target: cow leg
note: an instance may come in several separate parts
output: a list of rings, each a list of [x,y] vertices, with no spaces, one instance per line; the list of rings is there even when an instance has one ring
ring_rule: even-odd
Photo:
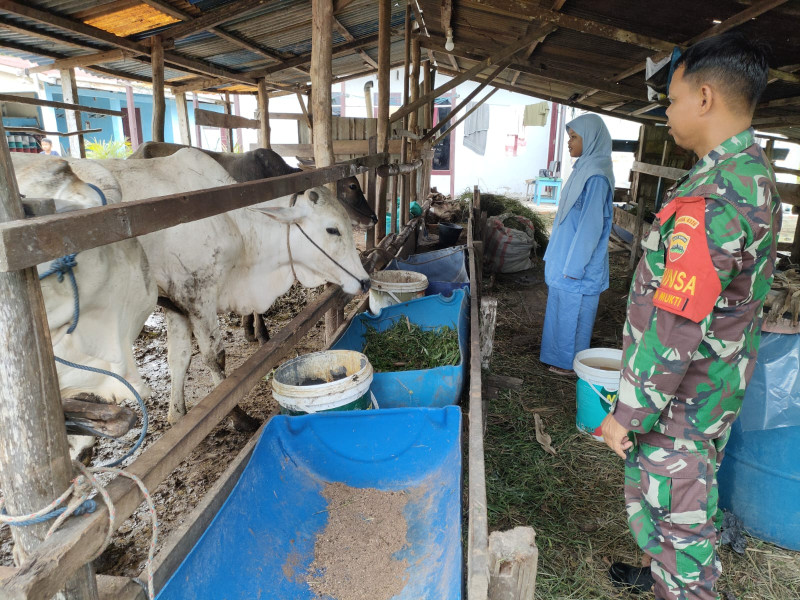
[[[254,321],[254,335],[261,345],[265,344],[270,339],[265,316],[257,313],[253,313]]]
[[[168,420],[169,424],[175,424],[186,412],[184,392],[184,383],[191,359],[191,326],[188,318],[177,312],[170,310],[165,310],[167,330],[168,362],[171,378],[171,388]]]
[[[219,385],[225,379],[225,354],[223,344],[218,332],[218,328],[213,329],[208,326],[209,321],[201,317],[197,318],[191,317],[193,331],[197,340],[201,355],[211,371],[215,385]],[[254,432],[260,427],[260,422],[246,414],[240,407],[236,406],[229,414],[235,429],[242,432]],[[216,314],[212,323],[217,324]]]
[[[254,342],[257,340],[256,333],[256,325],[255,325],[258,321],[258,317],[256,313],[251,313],[247,315],[242,317],[242,325],[245,339],[249,342]]]

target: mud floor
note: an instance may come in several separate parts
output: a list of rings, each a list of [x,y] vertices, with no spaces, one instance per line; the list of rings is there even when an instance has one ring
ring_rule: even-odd
[[[157,508],[159,527],[158,551],[173,530],[181,524],[253,434],[236,432],[226,418],[157,489],[150,491]],[[150,418],[149,430],[143,446],[133,458],[160,438],[168,429],[167,419],[170,378],[167,363],[166,327],[160,307],[148,320],[135,345],[135,355],[141,374],[153,393],[146,403]],[[108,548],[95,562],[97,573],[121,576],[138,576],[145,565],[151,532],[147,509],[142,505],[131,518],[121,524]],[[296,284],[287,294],[278,299],[267,314],[268,327],[271,334],[278,331],[321,293],[323,288],[305,290]],[[245,341],[238,314],[222,314],[219,325],[224,331],[227,374],[241,365],[258,347],[258,343]],[[188,410],[214,388],[210,372],[203,363],[195,343],[185,391]],[[272,398],[270,384],[263,380],[240,405],[250,415],[262,421],[277,413],[278,407]],[[123,452],[135,442],[139,432],[138,428],[131,431],[121,443],[102,441],[96,446],[93,464],[101,464]],[[298,344],[290,357],[322,349],[324,345],[324,320],[320,320]],[[13,566],[11,533],[8,527],[0,528],[0,565]],[[360,298],[356,298],[345,310],[349,312]]]

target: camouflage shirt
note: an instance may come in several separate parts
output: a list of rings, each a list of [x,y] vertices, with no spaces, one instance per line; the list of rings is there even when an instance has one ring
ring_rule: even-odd
[[[781,204],[769,162],[749,129],[723,142],[702,159],[668,191],[666,202],[642,243],[644,254],[638,265],[628,298],[628,317],[624,326],[623,363],[618,401],[612,409],[616,420],[627,429],[641,433],[655,431],[669,436],[691,440],[712,439],[722,436],[740,411],[746,385],[752,374],[759,345],[763,303],[772,281],[777,239],[781,221]]]

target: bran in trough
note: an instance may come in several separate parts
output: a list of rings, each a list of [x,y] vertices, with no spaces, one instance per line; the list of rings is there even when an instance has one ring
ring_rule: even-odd
[[[371,488],[359,489],[340,483],[332,483],[323,490],[323,495],[328,501],[328,521],[324,530],[318,534],[315,546],[314,560],[309,568],[307,582],[318,598],[332,598],[336,600],[388,600],[401,592],[407,583],[407,560],[398,560],[393,556],[406,545],[407,524],[402,511],[411,497],[403,491],[388,492]]]

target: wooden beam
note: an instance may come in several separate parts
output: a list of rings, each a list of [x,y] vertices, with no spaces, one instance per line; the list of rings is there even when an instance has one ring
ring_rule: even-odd
[[[676,181],[682,177],[688,172],[685,169],[656,165],[643,162],[636,160],[631,167],[631,171],[668,179],[674,181]]]
[[[469,70],[454,78],[408,105],[403,107],[392,115],[391,122],[395,122],[413,111],[460,84],[478,74],[488,67],[496,65],[508,59],[521,49],[529,45],[535,40],[542,36],[544,29],[539,28],[529,34],[487,57]],[[422,46],[429,42],[430,38],[423,38],[419,41]]]
[[[298,92],[296,94],[302,113],[302,114],[307,126],[313,135],[313,131],[312,122],[302,93]],[[326,112],[330,112],[329,110]]]
[[[155,489],[263,378],[290,352],[296,342],[312,329],[327,310],[346,298],[339,287],[332,287],[325,290],[316,303],[306,308],[253,354],[244,364],[232,373],[175,425],[145,450],[126,470],[140,478],[148,489]],[[65,526],[41,544],[26,563],[11,578],[0,583],[0,595],[4,598],[50,598],[57,592],[62,582],[78,565],[86,562],[104,536],[108,526],[108,511],[102,504],[95,512],[78,519],[68,520]],[[116,478],[106,488],[112,499],[116,512],[117,523],[122,523],[142,502],[139,488],[127,478]]]
[[[128,50],[116,49],[110,51],[75,57],[56,60],[54,63],[26,69],[27,74],[32,74],[44,72],[52,70],[57,70],[88,66],[123,60],[136,56],[136,54]]]
[[[800,105],[800,96],[794,96],[792,97],[777,99],[760,103],[757,108],[763,109],[764,108],[770,108],[791,106],[795,106]]]
[[[390,31],[391,9],[391,0],[378,0],[379,31],[378,54],[379,69],[378,74],[378,102],[377,135],[378,152],[384,153],[388,152],[390,133],[389,111],[390,91],[391,36]],[[387,177],[381,177],[378,181],[378,192],[376,206],[378,221],[373,229],[376,245],[386,236],[386,226],[385,217],[387,209],[386,200],[388,181]]]
[[[470,102],[488,85],[506,69],[508,62],[500,65],[488,76],[469,94],[456,106],[452,108],[448,116],[447,120],[441,121],[428,130],[421,139],[422,144],[429,140],[449,122]]]
[[[448,135],[462,122],[474,112],[495,93],[499,90],[495,87],[463,115],[463,116],[453,123],[440,135],[431,143],[431,147],[437,144]]]
[[[68,132],[72,133],[77,136],[74,140],[70,140],[69,146],[71,156],[75,158],[85,158],[86,156],[84,139],[82,135],[77,133],[82,128],[81,115],[80,111],[74,110],[65,110],[65,116]],[[67,104],[79,104],[77,84],[74,75],[74,69],[66,69],[60,71],[62,95]]]
[[[0,370],[0,431],[0,484],[5,500],[5,510],[12,515],[24,515],[38,511],[48,505],[68,488],[73,477],[57,375],[44,302],[35,265],[23,271],[0,273],[0,297],[3,303],[0,313],[0,343],[3,348],[24,348],[24,352],[5,352]],[[25,218],[16,183],[4,128],[0,118],[0,225]],[[93,567],[84,561],[71,570],[69,583],[66,577],[60,580],[50,597],[67,584],[63,594],[64,600],[94,600],[98,599]],[[51,524],[46,522],[22,527],[12,527],[15,560],[23,564],[40,546]],[[90,544],[90,551],[97,549]]]
[[[27,132],[56,136],[67,137],[79,135],[84,135],[90,133],[94,133],[103,131],[103,128],[96,128],[79,130],[66,133],[58,131],[46,131],[37,127],[13,127],[13,132]]]
[[[259,128],[260,134],[260,139],[261,147],[271,150],[271,134],[270,125],[269,102],[269,97],[265,81],[261,79],[258,86],[258,106],[260,126]]]
[[[334,155],[338,156],[351,155],[365,155],[369,154],[369,144],[368,140],[333,140],[333,145]],[[282,156],[293,156],[305,158],[314,158],[313,144],[278,144],[272,143],[272,149]],[[396,155],[400,153],[401,144],[401,140],[389,140],[389,154]]]
[[[312,140],[314,148],[315,167],[327,167],[335,162],[333,146],[332,116],[331,112],[332,98],[331,82],[332,78],[332,53],[333,11],[333,0],[312,0],[312,47],[311,78],[312,82],[310,110],[313,116],[313,129]],[[303,99],[299,97],[301,104]]]
[[[240,18],[274,1],[275,0],[235,0],[217,8],[206,11],[200,16],[191,20],[172,25],[161,33],[164,39],[176,40],[231,20]]]
[[[552,31],[544,35],[529,46],[524,55],[524,61],[527,62],[537,47],[546,37],[548,35],[557,29],[554,25]],[[522,71],[516,71],[510,82],[511,85],[514,85],[518,79]],[[564,1],[565,0],[556,0],[553,10],[559,10]],[[531,22],[528,26],[526,33],[532,31],[538,24],[535,22]]]
[[[115,116],[123,116],[124,112],[120,111],[71,103],[53,101],[29,97],[0,93],[0,102],[5,102],[38,106],[43,106],[73,110],[81,110],[85,112]]]
[[[355,159],[332,166],[263,180],[112,205],[0,224],[0,271],[10,271],[25,268],[72,253],[130,238],[240,208],[282,197],[362,172],[386,162],[387,156],[379,154]]]
[[[164,136],[166,105],[164,87],[164,53],[161,36],[152,36],[151,42],[152,78],[153,86],[152,90],[153,98],[152,133],[152,140],[156,142],[164,142]]]
[[[190,123],[186,96],[184,92],[183,93],[175,94],[175,98],[177,110],[179,133],[180,143],[191,147],[191,140]]]

